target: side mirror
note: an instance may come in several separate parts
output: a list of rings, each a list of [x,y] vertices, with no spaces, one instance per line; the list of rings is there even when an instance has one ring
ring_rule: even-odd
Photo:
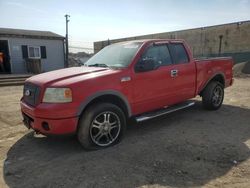
[[[157,69],[159,67],[154,59],[150,58],[146,58],[148,59],[143,59],[138,62],[135,67],[135,71],[138,72],[145,72]]]

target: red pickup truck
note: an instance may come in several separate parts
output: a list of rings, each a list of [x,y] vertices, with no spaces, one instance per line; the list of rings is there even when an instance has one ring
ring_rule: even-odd
[[[126,128],[126,123],[129,118],[134,118],[138,122],[146,120],[191,106],[195,103],[187,100],[199,95],[202,97],[202,101],[205,108],[209,110],[217,110],[221,106],[224,96],[224,89],[232,84],[233,80],[232,75],[232,68],[233,62],[231,58],[226,58],[194,59],[188,45],[182,40],[139,40],[135,41],[128,41],[107,46],[98,53],[88,60],[85,66],[80,67],[68,68],[41,74],[31,77],[25,81],[23,96],[21,100],[21,109],[25,125],[39,133],[46,135],[54,134],[59,135],[72,133],[76,134],[80,143],[87,149],[95,149],[109,146],[114,144],[121,140]]]

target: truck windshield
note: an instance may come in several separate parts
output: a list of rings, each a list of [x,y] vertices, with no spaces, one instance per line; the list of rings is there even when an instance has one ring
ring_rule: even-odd
[[[107,67],[116,68],[123,68],[128,67],[136,53],[142,44],[142,42],[128,42],[126,43],[120,43],[111,45],[104,48],[101,51],[96,54],[85,63],[86,66]]]

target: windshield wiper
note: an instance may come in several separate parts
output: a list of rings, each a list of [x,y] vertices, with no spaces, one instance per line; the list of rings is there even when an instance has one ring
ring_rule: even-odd
[[[109,67],[109,66],[105,64],[101,64],[95,63],[97,64],[86,65],[89,67]]]

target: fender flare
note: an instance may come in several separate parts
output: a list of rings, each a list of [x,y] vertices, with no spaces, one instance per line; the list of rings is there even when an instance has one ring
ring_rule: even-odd
[[[226,79],[225,81],[225,76],[223,72],[218,72],[214,74],[212,74],[214,75],[209,78],[199,92],[198,90],[197,93],[201,93],[206,87],[210,82],[212,80],[217,76],[219,75],[220,77],[221,75],[224,81],[225,84]]]
[[[89,103],[93,101],[95,99],[102,96],[107,95],[113,95],[117,97],[123,101],[126,106],[128,115],[130,117],[132,116],[131,109],[130,105],[125,95],[124,96],[121,92],[114,90],[107,90],[103,91],[100,91],[93,94],[92,94],[85,99],[80,105],[77,112],[77,115],[80,116],[83,111]]]

